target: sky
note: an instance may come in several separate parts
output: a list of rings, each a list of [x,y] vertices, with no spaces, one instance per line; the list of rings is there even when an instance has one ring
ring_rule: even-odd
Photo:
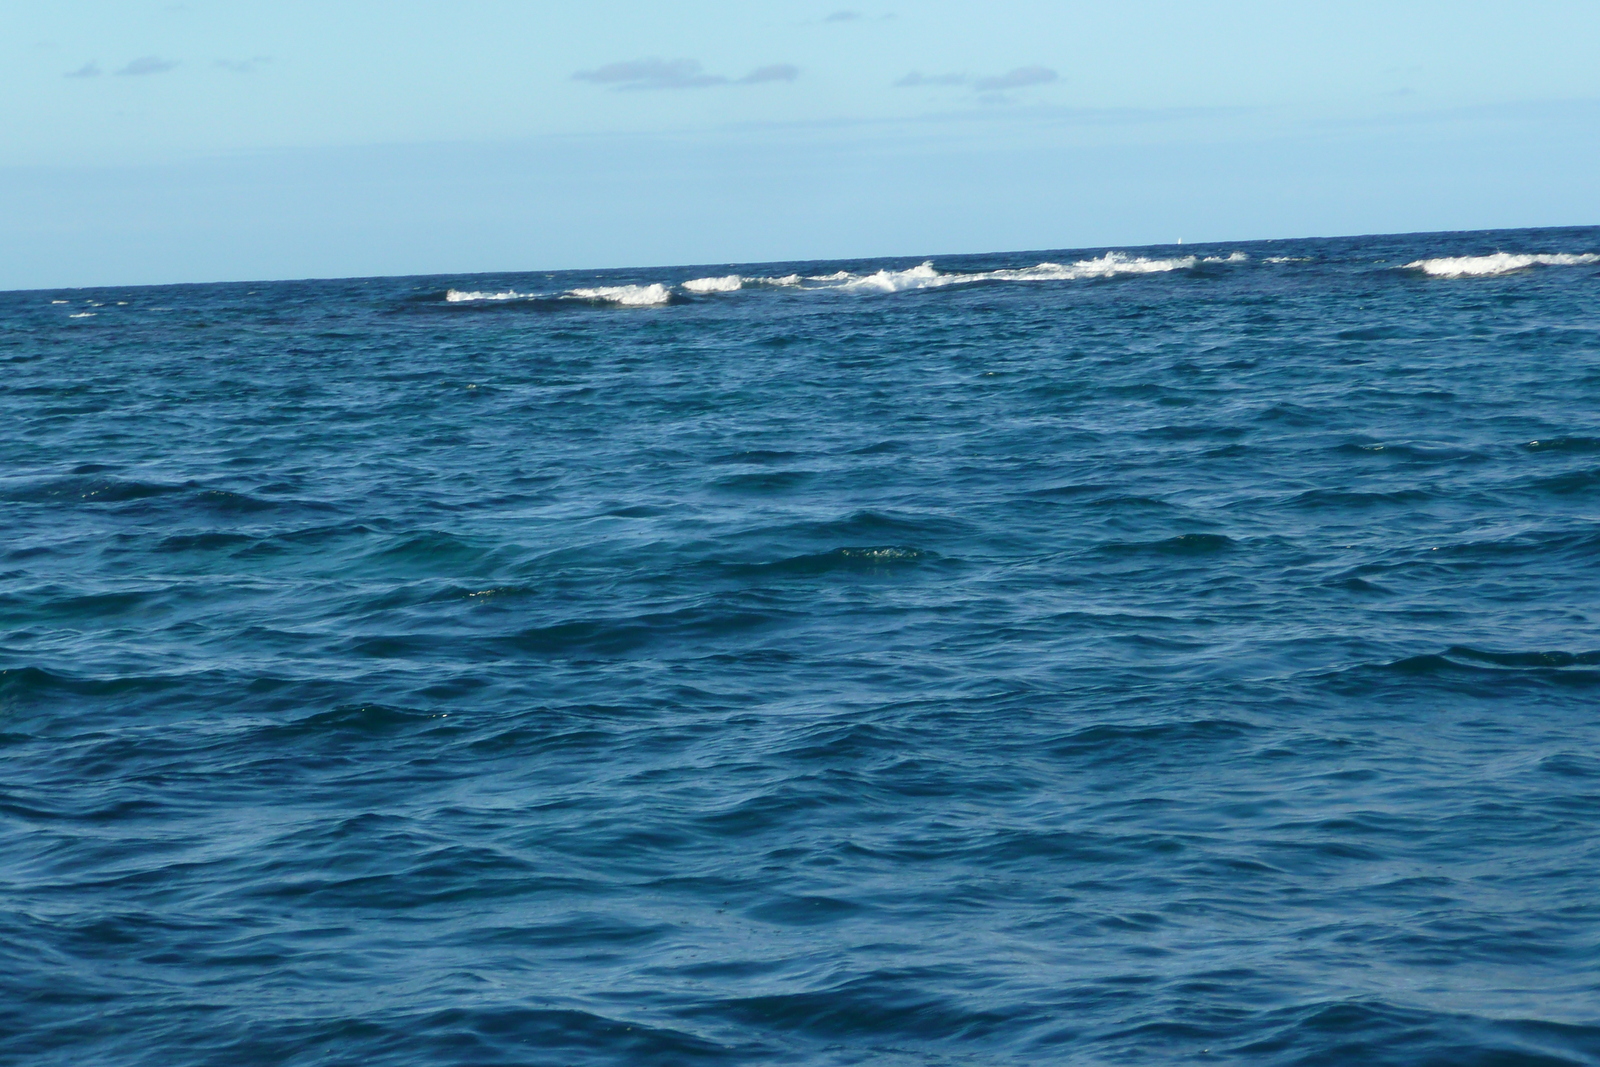
[[[917,2],[629,2],[278,0],[272,3],[0,0],[0,289],[741,262],[1095,247],[1362,233],[1600,224],[1600,5],[1590,0],[1320,2],[928,0]]]

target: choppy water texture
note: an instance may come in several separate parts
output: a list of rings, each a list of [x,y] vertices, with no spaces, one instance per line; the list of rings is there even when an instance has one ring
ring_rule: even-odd
[[[215,285],[0,294],[0,767],[0,1061],[52,1065],[1327,1063],[1497,1065],[1600,1062],[1600,233],[1581,229],[646,271]]]

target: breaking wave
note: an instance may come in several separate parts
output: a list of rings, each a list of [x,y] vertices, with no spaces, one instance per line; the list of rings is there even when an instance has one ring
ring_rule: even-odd
[[[684,290],[695,293],[729,292],[739,290],[743,285],[744,280],[740,275],[736,274],[718,277],[708,277],[693,279],[684,282],[680,285]]]
[[[1412,261],[1403,266],[1407,269],[1417,269],[1430,276],[1443,277],[1475,277],[1499,275],[1522,270],[1535,266],[1576,266],[1600,263],[1600,255],[1560,253],[1550,254],[1516,254],[1500,252],[1481,256],[1443,257]]]
[[[572,289],[565,295],[570,298],[622,306],[652,306],[670,303],[672,298],[671,290],[660,282],[647,285],[627,285]]]
[[[576,288],[557,294],[520,292],[513,290],[495,292],[448,289],[443,299],[448,303],[480,304],[515,301],[532,302],[559,300],[627,306],[652,306],[671,303],[673,295],[669,287],[660,283],[646,285],[626,285],[589,288]]]
[[[1029,267],[970,272],[942,272],[930,260],[906,269],[883,268],[867,274],[842,270],[824,275],[743,276],[736,274],[695,278],[673,285],[658,283],[576,288],[559,293],[533,293],[514,290],[490,291],[448,289],[443,299],[449,303],[482,304],[511,301],[579,301],[628,307],[655,306],[672,303],[677,292],[700,295],[735,292],[748,287],[888,293],[985,282],[1041,282],[1104,278],[1187,270],[1203,264],[1245,263],[1250,257],[1239,251],[1225,256],[1153,258],[1114,252],[1068,264],[1044,262]]]
[[[534,299],[537,295],[522,293],[511,290],[500,292],[462,291],[451,288],[445,293],[445,300],[450,303],[519,300]]]
[[[1043,262],[1031,267],[974,272],[940,272],[930,260],[910,268],[900,270],[882,269],[869,274],[854,274],[844,271],[804,278],[808,288],[827,288],[851,291],[895,292],[992,281],[1031,282],[1073,280],[1156,273],[1190,269],[1201,263],[1238,263],[1247,261],[1249,257],[1239,251],[1226,256],[1153,258],[1110,252],[1102,256],[1066,264]],[[801,279],[792,275],[781,279],[754,279],[764,284],[802,285]]]

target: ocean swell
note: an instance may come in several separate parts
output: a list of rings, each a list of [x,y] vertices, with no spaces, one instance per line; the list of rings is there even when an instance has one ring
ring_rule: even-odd
[[[1430,276],[1451,278],[1496,276],[1523,270],[1536,266],[1579,266],[1600,263],[1600,254],[1573,254],[1569,253],[1521,254],[1498,252],[1493,254],[1477,256],[1443,257],[1417,260],[1404,265],[1406,269],[1417,269]]]

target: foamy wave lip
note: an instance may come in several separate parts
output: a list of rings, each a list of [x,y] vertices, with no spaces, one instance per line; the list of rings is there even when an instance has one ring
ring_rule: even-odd
[[[739,290],[743,284],[743,278],[736,274],[727,276],[698,278],[682,282],[681,287],[687,291],[697,293],[728,292]]]
[[[776,277],[756,277],[744,279],[748,283],[753,284],[778,287],[794,287],[802,285],[802,278],[797,273],[784,276]]]
[[[838,283],[838,288],[848,290],[873,289],[885,292],[893,292],[916,288],[925,288],[949,283],[958,276],[941,274],[933,268],[931,261],[927,261],[918,266],[900,271],[880,270],[870,275],[853,277],[848,275]]]
[[[572,289],[566,294],[569,298],[610,303],[622,306],[650,306],[670,303],[671,293],[667,287],[657,282],[646,286],[630,285]]]
[[[529,299],[532,295],[509,290],[500,292],[461,291],[453,289],[447,290],[445,298],[447,302],[500,301],[522,299]]]
[[[1193,256],[1158,259],[1131,257],[1119,252],[1110,252],[1103,256],[1068,264],[1045,262],[1032,267],[968,273],[941,273],[928,261],[909,269],[897,271],[881,270],[869,275],[851,275],[844,273],[807,279],[816,282],[834,282],[829,288],[891,292],[990,281],[1035,282],[1110,277],[1118,275],[1156,273],[1193,268],[1200,261]],[[1207,262],[1243,262],[1249,257],[1237,252],[1227,257],[1210,257]]]
[[[1515,254],[1502,252],[1481,256],[1444,257],[1414,261],[1403,266],[1407,269],[1419,269],[1430,276],[1452,277],[1493,276],[1521,270],[1537,265],[1550,266],[1573,266],[1600,263],[1600,254]]]

